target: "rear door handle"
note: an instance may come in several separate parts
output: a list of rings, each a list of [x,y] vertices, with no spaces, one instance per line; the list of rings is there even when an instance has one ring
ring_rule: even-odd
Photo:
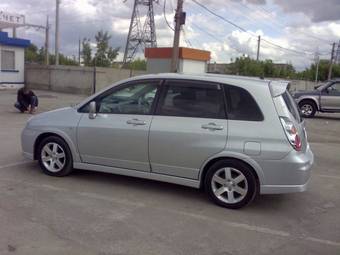
[[[136,126],[139,125],[146,125],[146,122],[142,120],[136,119],[133,119],[129,120],[125,123]]]
[[[205,124],[201,126],[202,129],[215,130],[223,130],[224,127],[220,125],[216,125],[215,123],[207,123],[209,124]]]

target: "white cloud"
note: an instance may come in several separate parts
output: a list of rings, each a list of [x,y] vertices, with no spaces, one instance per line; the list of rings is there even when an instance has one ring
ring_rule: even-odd
[[[288,48],[300,51],[314,52],[317,47],[323,53],[330,52],[330,43],[340,38],[340,16],[335,17],[331,16],[340,4],[339,0],[325,0],[321,3],[317,0],[290,0],[284,1],[272,0],[268,1],[260,0],[197,0],[225,17],[244,27],[253,34],[260,35],[265,39]],[[109,31],[112,35],[111,46],[115,47],[120,46],[122,52],[125,47],[126,37],[129,29],[133,0],[124,1],[120,0],[62,0],[60,12],[61,51],[69,55],[77,54],[78,38],[92,38],[91,42],[94,43],[94,34],[101,29]],[[211,50],[213,59],[218,62],[227,62],[243,53],[255,58],[257,46],[257,37],[252,37],[247,33],[239,31],[234,27],[208,13],[191,1],[185,1],[184,8],[187,13],[187,20],[184,28],[186,37],[181,36],[181,46],[189,46],[188,40],[195,47]],[[27,22],[44,25],[48,13],[52,24],[51,31],[51,52],[54,47],[54,22],[55,0],[1,0],[0,9],[25,14]],[[283,50],[261,43],[261,59],[270,58],[277,62],[291,62],[300,69],[307,65],[311,62],[312,55],[305,56]],[[168,28],[163,16],[163,0],[159,4],[155,4],[155,17],[158,46],[171,46],[173,41],[173,31]],[[43,46],[44,36],[43,31],[19,29],[19,36],[27,37],[39,46]],[[175,3],[168,0],[166,10],[167,19],[173,26],[173,10]],[[326,19],[334,19],[334,21],[318,22]],[[334,10],[329,10],[332,2]],[[201,31],[206,30],[210,35]],[[305,5],[305,10],[301,8]]]

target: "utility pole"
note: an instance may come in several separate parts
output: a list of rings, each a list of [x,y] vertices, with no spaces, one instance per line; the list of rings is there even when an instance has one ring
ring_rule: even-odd
[[[335,63],[338,64],[340,63],[340,40],[339,40],[336,53],[335,59]]]
[[[185,15],[183,12],[183,0],[177,0],[177,7],[175,15],[175,22],[174,37],[172,53],[171,70],[171,72],[177,72],[178,67],[179,51],[179,44],[180,38],[181,24],[182,26],[185,22]]]
[[[259,61],[260,49],[261,37],[259,34],[258,38],[257,53],[257,61]]]
[[[315,76],[315,84],[319,83],[318,82],[319,65],[320,62],[319,53],[317,52],[316,51],[315,56],[316,69]]]
[[[55,65],[59,65],[59,10],[60,0],[56,0],[56,16],[55,33]]]
[[[15,38],[16,38],[16,27],[13,27],[12,30],[12,37]]]
[[[79,67],[81,64],[81,41],[79,38],[78,51],[78,57]]]
[[[49,65],[49,16],[47,16],[46,26],[45,31],[45,64],[48,65]]]
[[[328,79],[329,80],[331,80],[332,76],[332,71],[333,63],[334,55],[335,47],[336,43],[333,43],[332,48],[331,57],[329,66]]]

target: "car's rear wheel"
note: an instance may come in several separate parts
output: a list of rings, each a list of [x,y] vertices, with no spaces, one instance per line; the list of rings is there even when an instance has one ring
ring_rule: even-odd
[[[316,106],[314,102],[305,100],[299,103],[299,107],[302,115],[303,117],[310,118],[314,116],[316,112]]]
[[[72,155],[70,150],[68,146],[63,139],[55,136],[51,136],[44,139],[39,145],[38,154],[39,152],[39,162],[40,166],[44,173],[48,175],[61,177],[70,174],[73,169],[72,165],[73,165]]]
[[[257,182],[252,170],[249,166],[239,161],[235,160],[226,159],[217,162],[210,167],[207,173],[205,180],[205,188],[210,198],[217,204],[224,207],[232,209],[237,209],[242,207],[246,205],[252,201],[255,197],[257,193]]]

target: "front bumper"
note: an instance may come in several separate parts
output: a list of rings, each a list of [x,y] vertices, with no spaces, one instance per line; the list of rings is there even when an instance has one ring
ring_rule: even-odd
[[[314,156],[311,150],[308,144],[305,152],[299,152],[293,151],[287,155],[284,159],[280,160],[263,161],[260,164],[262,167],[264,175],[264,179],[260,187],[260,194],[276,194],[285,193],[302,192],[306,190],[308,185],[309,180],[311,175],[311,168],[313,164],[314,160]]]
[[[21,139],[22,153],[24,157],[33,160],[34,158],[34,144],[36,139],[38,135],[38,133],[36,130],[30,129],[30,128],[26,126],[23,130],[21,134]]]

